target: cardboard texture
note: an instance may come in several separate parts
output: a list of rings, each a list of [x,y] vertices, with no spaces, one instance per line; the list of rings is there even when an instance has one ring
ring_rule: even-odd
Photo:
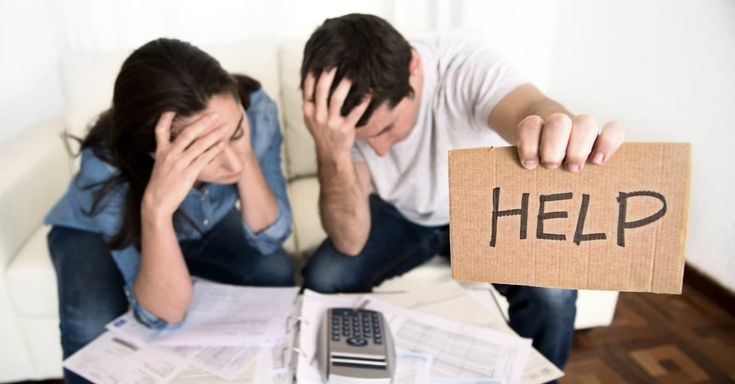
[[[528,171],[520,165],[515,147],[462,149],[449,151],[451,265],[453,279],[461,280],[563,288],[673,293],[681,293],[683,274],[690,182],[690,145],[686,143],[625,143],[604,166],[588,164],[577,174],[563,169],[549,170],[542,167]]]

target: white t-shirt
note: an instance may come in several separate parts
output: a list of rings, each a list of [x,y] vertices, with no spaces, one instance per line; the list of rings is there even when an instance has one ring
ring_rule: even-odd
[[[363,139],[356,140],[353,150],[353,161],[367,161],[375,190],[382,199],[392,204],[409,220],[415,223],[428,226],[446,225],[449,221],[448,184],[448,150],[458,148],[509,145],[498,134],[489,127],[489,114],[497,103],[509,92],[525,82],[515,70],[495,53],[476,43],[454,39],[449,39],[438,42],[412,41],[411,45],[417,50],[422,60],[424,71],[424,83],[420,108],[416,124],[404,140],[393,145],[383,157],[378,156]]]

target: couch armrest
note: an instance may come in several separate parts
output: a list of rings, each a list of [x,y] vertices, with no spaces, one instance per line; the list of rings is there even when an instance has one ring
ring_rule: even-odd
[[[64,129],[63,119],[59,119],[36,125],[0,143],[0,191],[0,236],[0,382],[24,380],[32,377],[34,370],[27,343],[18,321],[18,315],[10,299],[6,268],[29,238],[41,227],[43,217],[63,192],[70,177],[70,161],[59,135]]]
[[[27,240],[41,225],[44,216],[65,190],[71,174],[69,158],[60,135],[64,128],[64,121],[60,118],[31,127],[0,144],[0,212],[0,273],[4,274],[4,270],[12,258]]]

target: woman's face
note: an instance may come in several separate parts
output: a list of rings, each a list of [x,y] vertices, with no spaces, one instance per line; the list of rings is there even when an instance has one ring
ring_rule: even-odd
[[[224,147],[219,155],[212,160],[199,174],[197,181],[220,184],[229,184],[236,183],[240,178],[246,153],[249,148],[249,130],[248,119],[242,106],[230,93],[213,96],[208,103],[206,109],[188,117],[175,118],[171,130],[174,137],[187,128],[190,124],[206,114],[216,113],[219,117],[218,122],[201,135],[205,135],[218,128],[223,127],[227,133]]]

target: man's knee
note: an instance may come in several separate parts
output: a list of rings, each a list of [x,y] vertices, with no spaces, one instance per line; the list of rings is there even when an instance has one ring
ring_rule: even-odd
[[[342,254],[335,250],[331,243],[327,240],[316,250],[309,260],[304,270],[304,285],[308,289],[322,293],[353,292],[362,292],[369,291],[371,287],[366,285],[362,274],[358,265],[360,255],[356,256],[349,256]]]
[[[530,298],[533,302],[535,307],[539,308],[540,315],[548,317],[550,319],[557,319],[566,318],[571,316],[573,318],[576,311],[576,305],[577,291],[573,290],[552,288],[533,288]]]

